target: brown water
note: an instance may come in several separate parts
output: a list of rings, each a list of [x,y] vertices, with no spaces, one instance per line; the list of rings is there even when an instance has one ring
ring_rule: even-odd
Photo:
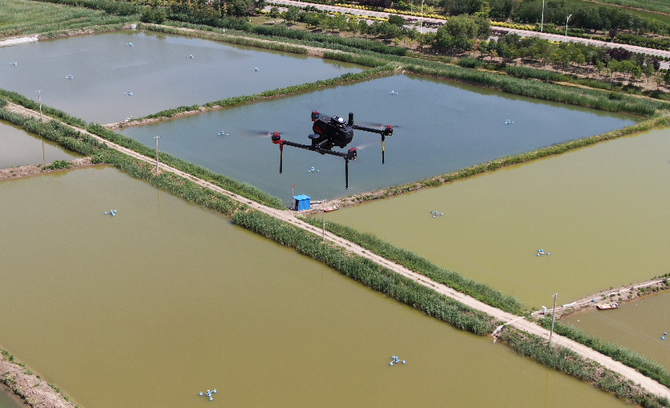
[[[20,408],[23,404],[12,394],[5,392],[4,386],[0,386],[0,408]]]
[[[66,150],[56,144],[43,139],[27,132],[5,121],[0,121],[0,169],[8,168],[30,164],[39,164],[50,163],[56,160],[70,160],[80,156],[77,154]]]
[[[608,311],[581,312],[567,317],[562,320],[605,340],[628,348],[652,359],[670,369],[670,337],[663,333],[670,333],[670,292],[664,292],[648,296],[636,301],[624,304],[619,309]]]
[[[603,407],[625,406],[620,401],[585,384],[513,354],[507,347],[455,329],[366,288],[301,255],[232,225],[227,219],[173,197],[110,168],[92,168],[0,183],[0,247],[3,251],[0,292],[0,344],[48,380],[58,385],[85,408],[143,407],[197,407],[210,403],[196,393],[216,388],[215,404],[236,407],[452,406],[564,407],[579,404]],[[393,353],[408,361],[406,365],[388,366]],[[114,218],[103,213],[111,209],[119,210]]]
[[[670,258],[667,243],[670,239],[670,215],[667,204],[670,200],[670,155],[670,128],[610,141],[560,156],[508,168],[444,186],[328,214],[328,219],[372,233],[401,247],[409,249],[439,265],[513,295],[530,305],[540,307],[553,301],[552,294],[559,292],[558,303],[566,304],[600,290],[643,280],[666,273]],[[538,248],[550,252],[551,256],[536,257]],[[444,216],[432,217],[430,211],[443,212]]]

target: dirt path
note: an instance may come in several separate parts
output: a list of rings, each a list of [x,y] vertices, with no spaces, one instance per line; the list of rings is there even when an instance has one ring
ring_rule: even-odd
[[[444,285],[433,281],[426,277],[370,252],[355,244],[326,231],[325,239],[357,255],[371,260],[378,264],[439,293],[485,313],[504,323],[529,333],[548,339],[549,331],[532,322],[488,305]],[[574,351],[581,356],[592,360],[632,381],[653,394],[670,399],[670,389],[632,369],[610,358],[574,341],[554,333],[552,340],[554,344],[558,344]],[[210,183],[165,165],[161,164],[160,169],[187,179],[201,186],[225,195],[256,210],[320,236],[323,230],[298,219],[295,211],[273,209],[223,189]],[[73,128],[94,138],[111,148],[115,149],[141,161],[154,164],[156,159],[149,158],[81,129]],[[39,118],[39,114],[20,106],[9,103],[6,108],[20,114]],[[45,116],[45,121],[51,119]]]

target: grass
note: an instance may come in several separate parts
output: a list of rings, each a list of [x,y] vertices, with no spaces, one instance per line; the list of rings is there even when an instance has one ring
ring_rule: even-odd
[[[528,357],[548,367],[565,373],[581,380],[589,382],[606,392],[615,394],[619,398],[648,408],[669,407],[670,403],[667,399],[658,397],[644,390],[630,381],[611,371],[603,368],[593,361],[584,359],[572,351],[560,346],[552,347],[547,346],[544,339],[522,332],[507,326],[500,333],[500,340],[509,346],[517,353],[523,356]]]
[[[670,372],[663,366],[648,358],[626,348],[605,341],[589,334],[571,325],[566,325],[556,321],[554,329],[556,333],[576,341],[616,360],[636,370],[642,374],[659,382],[667,387],[670,387]],[[539,321],[540,325],[547,329],[551,328],[551,317],[546,317]]]
[[[17,0],[0,0],[0,38],[5,37],[40,33],[47,36],[55,33],[90,28],[96,26],[106,26],[113,25],[118,26],[135,21],[136,17],[128,16],[124,17],[111,15],[103,11],[77,7],[72,7],[47,3]]]

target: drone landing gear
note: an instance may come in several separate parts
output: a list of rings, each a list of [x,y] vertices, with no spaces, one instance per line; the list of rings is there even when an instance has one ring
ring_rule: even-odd
[[[301,144],[281,139],[278,133],[272,134],[272,142],[279,145],[280,151],[280,162],[279,173],[283,173],[283,155],[284,145],[300,148],[306,150],[315,151],[322,154],[326,154],[341,157],[345,160],[345,188],[348,189],[348,182],[349,174],[348,165],[350,160],[357,160],[357,152],[356,148],[349,149],[346,153],[336,152],[327,149],[323,149],[309,145]]]

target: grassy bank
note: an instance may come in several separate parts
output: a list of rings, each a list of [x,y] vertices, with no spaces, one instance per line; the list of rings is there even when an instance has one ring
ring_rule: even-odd
[[[589,382],[606,392],[615,394],[620,399],[637,404],[646,408],[669,407],[670,403],[667,399],[658,397],[645,391],[638,386],[592,361],[584,359],[572,351],[562,347],[548,347],[545,340],[506,326],[500,333],[500,340],[509,346],[517,353],[523,356],[528,357],[548,367],[565,373],[581,380]]]
[[[325,225],[328,231],[357,244],[376,254],[400,264],[431,279],[477,299],[487,304],[513,314],[521,315],[525,312],[523,304],[514,297],[505,295],[498,291],[476,281],[465,278],[456,272],[450,271],[439,267],[427,260],[406,249],[396,247],[389,243],[371,234],[359,232],[351,228],[330,221]],[[320,227],[322,223],[321,217],[306,217],[305,221]]]
[[[112,15],[100,10],[95,10],[79,7],[71,7],[46,3],[31,2],[18,0],[0,0],[1,19],[0,28],[0,38],[32,34],[39,34],[45,37],[57,36],[62,33],[80,30],[104,30],[106,26],[115,29],[120,29],[126,24],[136,21],[138,17]]]
[[[556,322],[554,329],[556,333],[569,338],[612,358],[636,370],[642,374],[659,382],[667,387],[670,387],[670,372],[663,366],[648,358],[626,348],[605,341],[589,334],[573,326]],[[548,329],[551,327],[551,317],[546,317],[539,320],[539,324]]]
[[[139,118],[131,120],[130,122],[140,122],[147,119],[159,119],[172,118],[179,114],[202,111],[204,109],[217,109],[228,108],[261,101],[273,98],[283,97],[323,89],[329,87],[348,84],[383,76],[392,73],[393,67],[385,65],[358,73],[350,73],[344,74],[338,77],[324,80],[265,91],[257,94],[245,96],[236,96],[217,101],[210,102],[202,105],[183,106],[162,111]]]
[[[323,243],[320,237],[259,212],[237,212],[233,218],[235,223],[286,246],[294,248],[299,252],[321,262],[370,288],[383,293],[401,302],[416,308],[426,314],[448,323],[459,329],[482,335],[490,334],[494,327],[493,318],[483,313],[474,310],[415,282],[401,276],[365,258],[345,253],[341,248]]]
[[[360,203],[389,197],[429,187],[434,187],[457,180],[463,179],[511,165],[519,164],[549,156],[562,154],[582,147],[652,129],[657,127],[670,126],[670,116],[665,115],[654,117],[634,125],[602,134],[563,143],[517,155],[505,157],[445,174],[414,182],[345,198],[341,201],[346,205],[352,205]]]

